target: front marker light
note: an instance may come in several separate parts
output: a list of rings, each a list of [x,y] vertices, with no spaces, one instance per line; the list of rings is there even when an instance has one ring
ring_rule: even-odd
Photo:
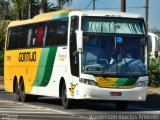
[[[80,82],[85,84],[90,85],[97,86],[97,82],[93,80],[85,79],[80,79]]]
[[[136,87],[140,87],[147,86],[148,85],[148,81],[140,81],[135,84]]]

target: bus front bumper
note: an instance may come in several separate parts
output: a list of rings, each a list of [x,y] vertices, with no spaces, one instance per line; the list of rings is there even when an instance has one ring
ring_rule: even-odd
[[[101,88],[97,86],[88,85],[80,83],[75,90],[75,93],[74,98],[77,99],[88,99],[93,100],[91,99],[96,100],[111,100],[120,101],[118,100],[123,101],[145,101],[146,99],[147,90],[147,86],[140,87],[136,87],[128,89],[121,89],[105,88]]]

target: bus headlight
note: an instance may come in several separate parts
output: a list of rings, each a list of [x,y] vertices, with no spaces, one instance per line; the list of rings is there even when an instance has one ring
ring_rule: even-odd
[[[139,81],[134,85],[137,87],[147,86],[148,85],[148,81]]]
[[[85,79],[80,79],[80,82],[86,84],[90,85],[97,86],[97,82],[93,80]]]

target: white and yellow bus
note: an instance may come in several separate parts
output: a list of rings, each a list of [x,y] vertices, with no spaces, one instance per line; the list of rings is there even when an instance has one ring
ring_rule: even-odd
[[[146,101],[146,93],[148,81],[147,58],[147,36],[143,19],[140,15],[118,12],[96,11],[82,11],[62,10],[55,12],[47,13],[34,17],[33,19],[21,21],[14,21],[9,23],[5,49],[4,82],[5,90],[9,92],[15,93],[16,97],[18,101],[26,101],[31,99],[33,95],[44,96],[50,96],[62,99],[62,105],[67,109],[73,105],[73,101],[80,100],[95,100],[114,101],[117,107],[123,109],[127,107],[129,101]]]

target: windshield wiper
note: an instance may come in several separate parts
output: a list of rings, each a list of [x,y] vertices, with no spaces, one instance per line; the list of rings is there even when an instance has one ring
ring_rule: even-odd
[[[126,59],[121,56],[121,59],[124,60],[125,66],[129,72],[130,76],[131,76],[132,79],[133,77],[130,67],[129,69],[129,66],[127,62]]]
[[[107,59],[100,59],[101,61],[105,61],[104,70],[102,72],[103,77],[108,68],[108,64],[109,64]]]

